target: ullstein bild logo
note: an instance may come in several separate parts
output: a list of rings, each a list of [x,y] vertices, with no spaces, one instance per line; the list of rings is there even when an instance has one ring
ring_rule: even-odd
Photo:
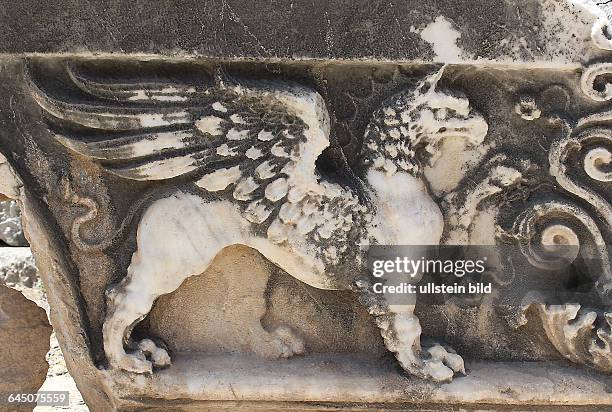
[[[461,285],[456,283],[451,285],[429,283],[418,285],[407,283],[402,283],[398,285],[385,285],[379,282],[372,285],[373,291],[378,294],[394,293],[423,294],[475,294],[492,293],[492,287],[491,283],[470,283],[467,285]]]

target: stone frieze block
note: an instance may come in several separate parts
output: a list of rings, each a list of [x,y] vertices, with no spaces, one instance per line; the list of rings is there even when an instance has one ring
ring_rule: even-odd
[[[172,34],[151,40],[137,24],[153,24],[110,2],[92,32],[84,33],[66,13],[81,4],[55,11],[59,23],[29,34],[7,21],[13,40],[0,43],[0,153],[0,192],[21,202],[23,226],[48,291],[52,318],[69,367],[91,410],[162,408],[351,406],[375,407],[385,402],[413,408],[439,403],[594,406],[608,405],[612,354],[612,275],[608,249],[612,238],[612,141],[611,30],[604,11],[591,1],[508,1],[500,2],[452,2],[443,6],[404,1],[355,10],[352,4],[334,1],[318,8],[297,1],[292,12],[259,2],[239,8],[230,1],[206,3],[211,9],[170,12],[182,22]],[[369,249],[379,245],[488,246],[497,269],[488,279],[498,293],[477,304],[449,300],[437,305],[417,298],[399,304],[375,289],[376,278],[367,269]],[[543,284],[580,291],[569,300],[537,295]],[[41,17],[15,10],[16,21],[33,22]],[[166,21],[162,3],[151,7]],[[304,28],[299,42],[291,27]],[[550,384],[564,387],[553,394]]]

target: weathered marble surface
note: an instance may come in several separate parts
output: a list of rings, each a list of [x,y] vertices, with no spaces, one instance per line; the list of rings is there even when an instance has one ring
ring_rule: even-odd
[[[606,247],[612,241],[610,87],[612,38],[605,14],[593,2],[561,0],[454,2],[255,2],[236,4],[230,1],[173,4],[57,2],[41,9],[26,1],[0,17],[0,153],[0,192],[21,202],[25,229],[48,293],[51,315],[70,370],[91,409],[100,411],[174,406],[180,409],[251,407],[374,406],[391,401],[402,407],[425,408],[430,404],[600,407],[609,405],[612,274]],[[534,280],[549,278],[556,263],[537,253],[539,244],[564,243],[576,245],[575,265],[595,255],[598,275],[593,296],[571,305],[510,308],[407,305],[399,309],[370,293],[371,281],[362,271],[360,245],[415,243],[477,245],[507,243],[521,247],[522,260],[507,263],[500,284],[519,271]]]
[[[164,405],[158,398],[151,397],[151,393],[162,394],[166,398],[175,399],[175,405],[186,410],[210,409],[259,408],[267,409],[276,407],[287,410],[305,408],[317,410],[334,410],[334,405],[348,405],[357,407],[386,408],[402,407],[410,410],[437,410],[454,404],[458,407],[472,407],[478,410],[523,410],[531,405],[538,410],[585,410],[602,411],[609,407],[609,386],[598,376],[589,372],[578,372],[575,368],[553,363],[542,365],[530,363],[473,363],[470,376],[440,386],[412,379],[408,386],[405,379],[397,375],[395,368],[363,356],[342,354],[331,357],[319,354],[306,358],[294,358],[280,364],[242,355],[232,357],[212,354],[204,357],[196,356],[181,359],[174,370],[164,370],[150,381],[141,380],[135,383],[118,377],[112,380],[115,392],[135,391],[139,397],[125,400],[125,405],[136,409]]]
[[[6,2],[7,13],[0,16],[1,38],[0,52],[11,54],[31,53],[132,54],[152,58],[167,56],[187,58],[199,57],[270,60],[320,59],[359,60],[398,62],[493,62],[520,66],[526,63],[534,66],[573,68],[604,54],[589,43],[594,15],[599,12],[593,2],[582,0],[563,1],[549,0],[482,0],[469,2],[456,0],[428,4],[417,0],[401,0],[381,2],[338,0],[319,2],[244,2],[233,0],[184,1],[180,5],[170,2],[157,2],[154,6],[144,0],[132,2],[129,6],[118,0],[91,3],[67,0],[46,3],[44,7],[37,7],[39,2],[28,0],[15,7]]]
[[[48,322],[46,313],[33,302],[25,298],[19,291],[0,285],[0,349],[0,392],[4,397],[11,393],[36,393],[45,380],[48,367],[45,357],[49,349],[50,336],[52,329]],[[0,405],[0,411],[32,410],[34,405],[7,405],[5,398]]]
[[[22,287],[30,288],[39,282],[40,278],[33,257],[29,248],[23,247],[4,247],[0,249],[0,283],[14,288],[24,286]]]
[[[12,200],[8,200],[4,201],[0,201],[0,239],[8,245],[11,246],[19,246],[23,247],[28,246],[27,242],[24,237],[22,229],[20,212],[16,201]]]

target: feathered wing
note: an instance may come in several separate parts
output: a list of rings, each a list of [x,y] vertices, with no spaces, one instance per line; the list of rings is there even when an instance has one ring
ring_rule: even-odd
[[[193,85],[165,83],[118,83],[94,81],[67,68],[68,76],[85,98],[73,99],[54,97],[32,81],[31,86],[34,98],[47,115],[49,127],[57,141],[73,151],[96,160],[108,171],[124,178],[143,181],[169,179],[185,175],[192,176],[197,185],[211,192],[223,192],[242,204],[251,221],[261,222],[289,195],[291,174],[300,174],[302,190],[309,191],[308,186],[316,185],[315,160],[329,143],[328,116],[324,103],[317,93],[304,87],[262,83],[254,88],[239,84]]]

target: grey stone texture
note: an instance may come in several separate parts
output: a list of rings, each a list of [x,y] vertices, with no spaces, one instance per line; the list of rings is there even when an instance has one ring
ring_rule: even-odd
[[[0,240],[10,246],[17,246],[24,247],[29,246],[24,236],[21,224],[21,216],[17,202],[14,200],[8,200],[6,201],[0,201]]]
[[[36,393],[45,380],[48,367],[45,357],[49,349],[52,328],[49,324],[45,311],[33,302],[25,298],[19,291],[0,285],[0,348],[0,392],[4,397],[10,394],[29,393]],[[32,410],[34,405],[9,405],[7,399],[3,399],[0,405],[0,411]]]
[[[47,2],[43,8],[35,0],[25,0],[16,5],[6,1],[6,12],[0,18],[1,52],[9,54],[35,53],[128,54],[156,57],[162,56],[273,60],[284,59],[311,59],[368,60],[395,62],[439,62],[431,45],[417,33],[441,15],[460,30],[459,46],[465,53],[466,61],[479,59],[501,62],[532,62],[541,64],[557,60],[569,65],[592,56],[594,51],[583,40],[582,29],[588,27],[592,15],[581,6],[588,1],[566,2],[551,0],[483,0],[475,1],[453,0],[431,3],[417,0],[369,1],[336,0],[326,1],[294,1],[245,2],[238,0],[188,0],[180,3],[139,0],[127,4],[118,0],[91,3],[74,0]]]
[[[32,288],[36,286],[40,286],[40,280],[35,262],[30,249],[26,247],[2,247],[0,250],[0,284],[4,284],[10,287],[17,288]]]

